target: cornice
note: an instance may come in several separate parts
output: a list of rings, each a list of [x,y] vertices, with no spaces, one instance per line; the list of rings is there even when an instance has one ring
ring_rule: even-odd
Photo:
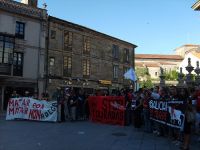
[[[200,10],[200,0],[198,0],[192,7],[192,9],[196,10]]]
[[[9,12],[18,14],[23,15],[27,15],[25,16],[32,17],[38,19],[42,19],[42,20],[47,18],[47,11],[45,9],[35,8],[29,6],[25,4],[21,3],[11,0],[0,0],[0,10],[8,11]]]

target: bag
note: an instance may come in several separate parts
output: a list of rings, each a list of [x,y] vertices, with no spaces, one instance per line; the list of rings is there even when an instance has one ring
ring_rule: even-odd
[[[189,111],[186,113],[186,119],[188,123],[192,123],[195,122],[195,114],[193,112]]]

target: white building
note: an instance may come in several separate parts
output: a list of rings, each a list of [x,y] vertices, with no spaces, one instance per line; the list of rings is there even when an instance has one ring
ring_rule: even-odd
[[[6,108],[8,100],[14,90],[19,94],[23,96],[23,95],[27,89],[33,95],[35,91],[40,94],[44,89],[44,78],[45,46],[47,11],[44,9],[37,8],[37,0],[22,0],[23,3],[18,2],[10,0],[0,0],[0,111]]]
[[[188,53],[187,53],[184,58],[184,59],[180,64],[179,69],[180,71],[180,67],[182,67],[182,71],[184,74],[188,74],[188,73],[185,67],[189,66],[188,65],[188,58],[192,59],[191,60],[191,66],[195,67],[193,68],[195,69],[197,66],[197,61],[200,61],[200,52],[196,51],[192,51]],[[194,73],[196,72],[192,71],[192,74],[196,74]]]

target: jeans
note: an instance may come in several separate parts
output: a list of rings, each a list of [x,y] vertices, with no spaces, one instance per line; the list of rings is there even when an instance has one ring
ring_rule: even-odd
[[[147,132],[152,132],[152,126],[150,118],[150,114],[149,109],[145,109],[144,107],[143,111],[144,119],[144,131]]]

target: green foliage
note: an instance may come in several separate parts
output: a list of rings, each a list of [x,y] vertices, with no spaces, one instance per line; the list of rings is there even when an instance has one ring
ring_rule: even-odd
[[[172,80],[173,81],[178,79],[178,72],[175,70],[170,70],[172,71],[164,72],[165,78],[165,80]]]
[[[140,83],[141,87],[153,88],[151,87],[153,87],[153,83],[152,83],[151,79],[147,79],[146,81],[141,81]]]
[[[140,68],[136,68],[136,75],[139,77],[146,77],[144,76],[149,75],[148,68],[144,67]]]
[[[136,68],[136,74],[139,80],[140,86],[143,87],[152,88],[153,86],[153,84],[151,78],[149,74],[148,68],[144,67],[140,68]]]

